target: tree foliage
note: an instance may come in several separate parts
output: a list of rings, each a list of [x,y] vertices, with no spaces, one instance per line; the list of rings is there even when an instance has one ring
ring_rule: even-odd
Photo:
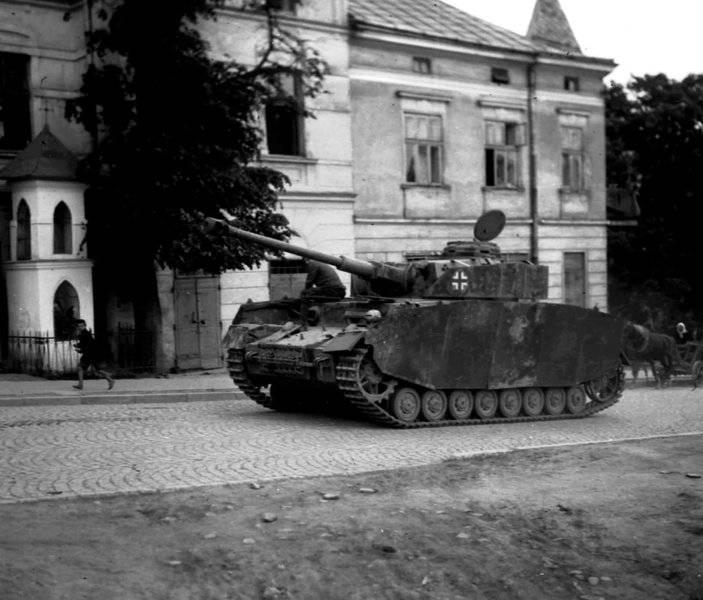
[[[671,307],[672,318],[681,318],[683,314],[699,311],[703,308],[703,279],[699,260],[701,223],[703,215],[703,178],[700,173],[703,163],[703,75],[690,75],[681,81],[672,80],[661,74],[634,78],[626,87],[612,82],[606,92],[608,183],[636,191],[641,211],[637,227],[612,228],[609,239],[609,269],[612,283],[622,297],[648,299]]]
[[[158,264],[186,271],[202,270],[215,274],[227,269],[253,265],[263,258],[264,250],[205,229],[204,216],[219,216],[220,208],[230,212],[244,228],[279,239],[290,234],[286,218],[276,212],[277,195],[288,182],[282,173],[256,164],[262,139],[256,113],[264,104],[277,98],[305,111],[295,98],[286,96],[279,76],[298,72],[309,97],[321,92],[326,63],[300,39],[280,26],[271,0],[246,0],[240,9],[258,12],[265,30],[256,64],[244,65],[225,56],[214,57],[199,31],[213,21],[221,3],[208,0],[106,0],[96,5],[97,27],[86,35],[92,62],[84,76],[81,96],[66,107],[68,116],[81,122],[94,136],[94,148],[83,164],[83,177],[88,181],[88,248],[98,265],[125,280],[132,278],[136,264]]]

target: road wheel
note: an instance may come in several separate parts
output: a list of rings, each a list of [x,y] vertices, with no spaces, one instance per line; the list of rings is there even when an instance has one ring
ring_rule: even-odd
[[[588,382],[585,386],[585,391],[592,400],[600,402],[606,402],[617,399],[621,394],[624,388],[624,374],[622,366],[621,366],[607,373],[602,376]],[[654,372],[655,381],[658,376]]]
[[[531,416],[539,415],[543,411],[545,403],[545,397],[543,391],[538,388],[529,388],[523,391],[523,409],[526,415]]]
[[[515,418],[519,414],[522,404],[522,399],[518,389],[505,389],[500,392],[499,399],[499,410],[502,415],[507,418]]]
[[[474,405],[474,401],[473,394],[468,390],[456,390],[451,392],[448,401],[448,410],[451,416],[456,420],[461,420],[468,419],[472,412]]]
[[[496,393],[491,390],[481,390],[475,394],[475,410],[477,415],[482,419],[489,419],[495,416],[498,406],[498,398]]]
[[[586,397],[585,393],[581,387],[570,387],[566,393],[566,410],[572,414],[579,414],[586,408]]]
[[[447,409],[447,397],[442,391],[436,390],[428,390],[423,393],[421,400],[421,412],[426,421],[440,421],[444,416]]]
[[[364,397],[371,402],[378,403],[390,396],[395,386],[395,381],[386,379],[376,364],[367,356],[363,356],[358,368],[357,382],[360,390]]]
[[[419,415],[421,410],[421,399],[419,394],[415,389],[408,387],[401,387],[394,395],[391,402],[391,411],[394,417],[405,423],[411,423],[415,421]]]
[[[566,394],[564,388],[550,388],[546,390],[545,399],[545,408],[547,413],[551,415],[557,415],[562,413],[565,407],[566,401]]]

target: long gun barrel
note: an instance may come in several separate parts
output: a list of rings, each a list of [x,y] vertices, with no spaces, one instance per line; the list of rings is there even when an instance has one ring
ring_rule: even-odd
[[[351,273],[369,280],[382,280],[404,288],[408,288],[409,274],[408,269],[390,265],[340,256],[336,256],[305,248],[257,234],[235,227],[222,220],[206,217],[207,222],[212,226],[223,226],[235,237],[268,247],[331,265],[342,271]]]

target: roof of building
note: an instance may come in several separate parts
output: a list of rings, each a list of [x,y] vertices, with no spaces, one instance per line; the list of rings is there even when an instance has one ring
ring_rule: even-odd
[[[527,38],[509,30],[494,25],[438,0],[350,0],[350,12],[353,23],[372,27],[490,47],[522,51],[533,52],[537,49]]]
[[[568,21],[560,5],[559,0],[537,0],[533,12],[527,34],[528,38],[549,50],[561,50],[581,54],[581,50]]]
[[[610,59],[584,56],[558,0],[537,0],[528,32],[526,37],[490,23],[447,4],[441,0],[350,0],[350,19],[353,27],[425,37],[457,43],[510,51],[547,54],[602,64],[608,70],[616,64]]]
[[[46,124],[41,132],[32,140],[28,146],[0,171],[0,179],[14,180],[21,179],[69,180],[75,180],[78,163],[78,159],[57,137],[52,134]]]

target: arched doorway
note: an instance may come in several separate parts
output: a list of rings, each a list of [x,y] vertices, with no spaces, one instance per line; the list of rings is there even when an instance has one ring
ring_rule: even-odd
[[[79,298],[76,290],[67,280],[60,284],[55,293],[53,305],[54,317],[54,336],[56,340],[70,340],[73,336],[75,328],[75,320],[80,318],[80,307]]]

